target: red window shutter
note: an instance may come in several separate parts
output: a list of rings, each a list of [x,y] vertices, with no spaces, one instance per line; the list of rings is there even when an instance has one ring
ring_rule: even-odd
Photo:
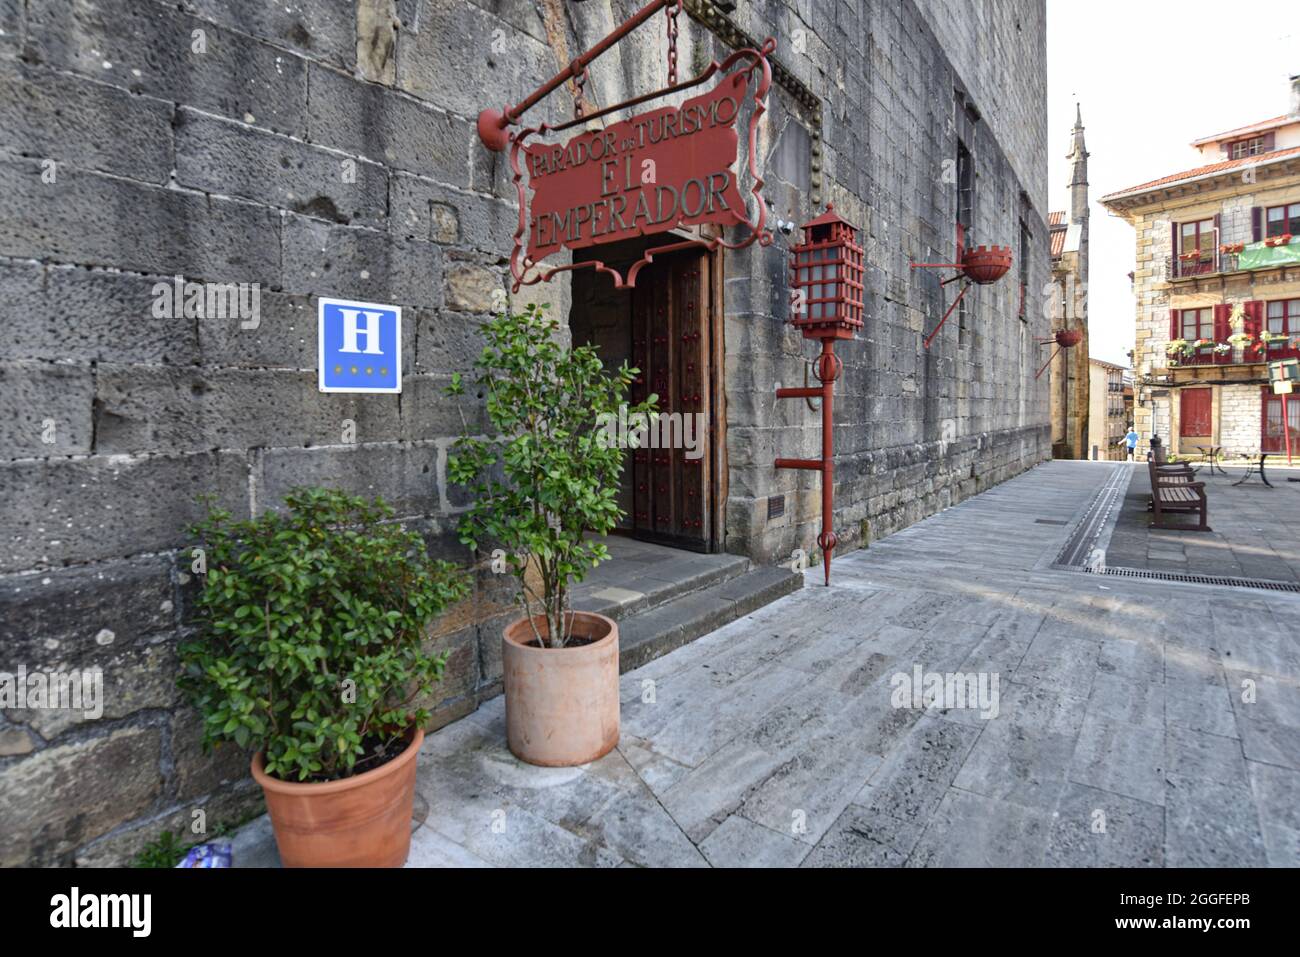
[[[1230,304],[1222,304],[1214,306],[1214,323],[1213,334],[1216,342],[1226,342],[1231,334],[1231,328],[1230,319],[1232,308]]]
[[[1263,330],[1264,301],[1250,301],[1244,305],[1244,314],[1243,332],[1257,338]]]
[[[1180,254],[1179,242],[1179,224],[1176,222],[1171,223],[1171,255],[1176,258]]]
[[[1170,315],[1170,335],[1169,337],[1171,341],[1181,338],[1179,326],[1179,312],[1176,310],[1171,310]]]
[[[1251,211],[1252,235],[1252,242],[1260,242],[1263,238],[1263,211],[1261,207],[1253,207]]]

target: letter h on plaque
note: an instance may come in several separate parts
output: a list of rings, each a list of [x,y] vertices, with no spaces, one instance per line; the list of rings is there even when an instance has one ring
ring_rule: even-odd
[[[401,357],[401,307],[321,297],[318,301],[318,379],[320,392],[371,393],[400,393],[402,380]]]

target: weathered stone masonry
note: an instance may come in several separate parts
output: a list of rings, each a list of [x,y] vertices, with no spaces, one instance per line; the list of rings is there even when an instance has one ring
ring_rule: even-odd
[[[516,101],[636,8],[631,0],[516,0],[178,0],[0,0],[0,429],[0,670],[104,668],[106,715],[93,723],[42,711],[0,716],[0,864],[119,863],[162,829],[181,829],[201,807],[211,825],[256,811],[244,754],[201,755],[195,719],[176,703],[175,652],[193,586],[185,530],[204,492],[244,516],[271,507],[296,483],[327,483],[386,498],[423,529],[434,552],[465,561],[452,531],[463,494],[445,481],[446,451],[462,420],[439,389],[479,351],[475,328],[502,285],[516,214],[504,160],[481,149],[472,127],[479,108]],[[1030,290],[1048,281],[1043,2],[767,0],[738,3],[733,20],[750,35],[777,37],[777,59],[822,100],[822,195],[859,226],[869,265],[865,335],[848,348],[837,398],[837,526],[848,548],[902,527],[1049,457],[1046,384],[1032,379],[1047,322],[1034,307],[1019,321],[1015,277],[976,292],[962,331],[955,315],[928,354],[919,343],[955,293],[907,263],[951,257],[956,198],[943,162],[955,156],[954,87],[975,104],[976,242],[1016,244],[1022,217],[1031,229]],[[818,522],[817,477],[774,472],[772,458],[810,454],[818,444],[818,416],[773,398],[775,385],[801,383],[808,347],[786,325],[786,242],[725,259],[728,448],[725,548],[766,561],[812,545]],[[403,304],[405,389],[400,397],[321,395],[315,385],[315,296],[319,293]],[[437,624],[437,641],[453,654],[436,721],[451,721],[499,690],[498,629],[510,612],[508,583],[480,574],[475,595]],[[800,223],[811,217],[812,131],[805,110],[777,88],[763,144],[773,216]],[[192,281],[261,283],[260,325],[246,330],[237,318],[154,318],[154,286],[179,274]],[[663,85],[664,39],[658,23],[604,56],[592,69],[587,96],[602,105]],[[682,15],[682,73],[726,53],[725,43]],[[567,281],[525,290],[519,301],[547,299],[563,317],[571,300]],[[557,93],[529,118],[564,117],[570,98]],[[766,521],[768,496],[786,496],[785,516]]]

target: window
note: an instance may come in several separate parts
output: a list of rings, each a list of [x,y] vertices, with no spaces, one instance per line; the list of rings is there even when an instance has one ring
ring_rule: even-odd
[[[1216,243],[1214,219],[1207,219],[1195,222],[1181,223],[1179,229],[1179,256],[1191,259],[1193,253],[1197,253],[1199,261],[1212,260]]]
[[[1182,338],[1190,342],[1199,339],[1213,339],[1213,308],[1201,308],[1199,309],[1185,309],[1180,311],[1180,322],[1179,326]]]
[[[1267,331],[1274,334],[1292,335],[1300,332],[1300,299],[1275,301],[1267,303]]]
[[[1266,219],[1266,237],[1280,236],[1285,234],[1300,235],[1300,203],[1294,203],[1289,205],[1268,208]]]
[[[1022,320],[1027,321],[1027,291],[1029,287],[1030,275],[1029,268],[1031,235],[1026,222],[1022,219],[1019,224],[1020,230],[1019,281],[1020,282],[1018,316]]]
[[[1231,159],[1239,159],[1257,155],[1267,152],[1265,137],[1259,136],[1229,144],[1229,154]]]

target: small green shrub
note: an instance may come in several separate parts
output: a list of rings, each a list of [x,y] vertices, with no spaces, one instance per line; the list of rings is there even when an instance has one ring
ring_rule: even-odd
[[[421,536],[394,523],[391,507],[327,489],[295,489],[286,498],[286,510],[239,522],[217,507],[192,529],[206,551],[207,570],[197,600],[197,635],[180,646],[180,689],[202,715],[205,745],[225,741],[264,752],[267,773],[283,780],[328,781],[369,770],[401,752],[411,728],[428,721],[428,711],[412,703],[442,677],[446,656],[427,653],[425,628],[434,617],[468,592],[468,582],[451,563],[430,560]]]
[[[570,639],[569,588],[609,555],[605,544],[585,537],[589,533],[606,535],[623,515],[617,503],[619,478],[624,464],[624,450],[609,442],[598,424],[603,416],[617,416],[637,370],[624,365],[607,375],[594,346],[568,347],[558,340],[559,322],[531,303],[522,313],[502,312],[482,325],[486,346],[475,364],[494,438],[461,437],[448,460],[448,478],[469,488],[473,501],[459,524],[460,541],[475,549],[486,542],[504,549],[512,572],[520,582],[519,605],[530,622],[540,613],[547,623],[547,634],[536,633],[538,641],[554,647],[563,647]],[[653,412],[657,396],[627,408],[629,420]],[[446,391],[455,397],[464,393],[459,374]],[[530,565],[537,575],[530,581]]]

